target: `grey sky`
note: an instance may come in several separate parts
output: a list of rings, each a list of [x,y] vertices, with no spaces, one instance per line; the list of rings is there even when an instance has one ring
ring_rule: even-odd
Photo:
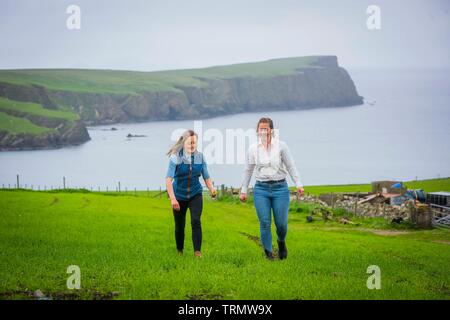
[[[0,0],[0,69],[23,68],[92,68],[105,69],[156,70],[186,68],[264,60],[273,58],[319,54],[330,54],[338,56],[340,64],[346,67],[450,68],[450,1],[443,0],[419,1],[408,0],[398,1],[370,1],[360,0],[348,1],[228,0],[141,0],[116,1],[108,0],[59,1],[55,0],[26,1],[22,0]],[[81,7],[81,30],[67,30],[66,25],[66,9],[71,3]],[[368,30],[366,26],[366,8],[373,3],[381,8],[381,30]]]

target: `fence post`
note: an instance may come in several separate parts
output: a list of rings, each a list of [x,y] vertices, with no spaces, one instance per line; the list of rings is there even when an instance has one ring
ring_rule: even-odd
[[[331,196],[331,206],[333,210],[334,208],[334,194],[332,191]]]
[[[17,187],[18,189],[20,185],[19,182],[19,174],[17,174]]]
[[[120,180],[118,183],[118,191],[120,194]]]
[[[65,176],[63,176],[63,189],[66,189]]]

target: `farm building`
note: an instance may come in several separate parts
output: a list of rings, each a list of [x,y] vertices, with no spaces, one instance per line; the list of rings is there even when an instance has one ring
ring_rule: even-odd
[[[376,181],[372,182],[372,193],[394,194],[398,194],[403,195],[406,193],[407,189],[408,188],[404,187],[402,182],[400,181]]]

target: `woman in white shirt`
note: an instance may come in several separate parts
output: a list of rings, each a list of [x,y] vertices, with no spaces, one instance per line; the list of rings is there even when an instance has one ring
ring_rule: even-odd
[[[298,195],[301,196],[304,192],[303,186],[300,180],[296,167],[286,143],[274,138],[274,130],[273,121],[269,118],[261,118],[257,125],[258,143],[250,145],[247,155],[246,166],[241,189],[240,200],[245,202],[247,198],[247,189],[254,171],[256,182],[254,188],[254,203],[260,224],[260,236],[261,242],[264,248],[266,257],[271,260],[273,259],[271,225],[272,209],[276,228],[277,240],[279,249],[278,254],[280,259],[287,258],[286,236],[290,196],[286,178],[288,172],[297,188]]]

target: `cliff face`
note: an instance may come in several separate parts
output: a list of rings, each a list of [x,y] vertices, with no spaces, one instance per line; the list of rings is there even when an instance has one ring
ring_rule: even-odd
[[[210,77],[194,77],[204,82],[205,86],[174,85],[172,90],[163,91],[147,90],[140,90],[135,93],[125,94],[80,92],[74,91],[52,90],[42,86],[27,86],[0,82],[0,96],[13,100],[36,102],[49,109],[58,109],[57,105],[69,107],[80,116],[81,121],[71,124],[60,125],[59,129],[45,137],[13,137],[3,132],[0,136],[0,148],[7,149],[8,147],[29,146],[39,148],[50,145],[56,147],[68,144],[78,144],[89,140],[85,125],[113,124],[119,122],[135,122],[159,120],[174,120],[206,118],[235,113],[265,110],[269,111],[357,105],[363,103],[362,98],[358,95],[354,84],[346,70],[338,66],[337,58],[333,56],[319,57],[309,68],[298,68],[289,74],[266,77],[240,76],[224,78]]]
[[[358,95],[354,84],[346,70],[338,66],[336,57],[328,57],[317,60],[315,68],[306,68],[297,70],[294,74],[263,78],[253,77],[240,77],[225,79],[197,78],[206,83],[204,87],[188,86],[174,86],[178,91],[141,91],[135,94],[129,95],[90,93],[80,93],[64,91],[49,91],[48,95],[51,101],[70,105],[81,117],[86,124],[91,125],[160,120],[174,120],[204,118],[236,113],[265,110],[269,111],[357,105],[362,103],[362,98]]]
[[[63,91],[50,91],[48,94],[51,99],[58,103],[70,106],[80,117],[86,125],[92,125],[111,124],[121,122],[134,122],[158,120],[169,120],[186,119],[191,118],[190,107],[187,98],[182,92],[172,91],[166,91],[156,92],[152,91],[126,95],[122,94],[94,93],[82,93]]]
[[[48,93],[45,87],[38,85],[23,86],[19,85],[12,84],[4,82],[0,82],[0,96],[13,100],[27,102],[33,102],[41,104],[45,108],[54,110],[58,110],[58,106],[49,98]]]
[[[207,88],[193,88],[185,87],[181,88],[186,96],[189,103],[197,111],[198,115],[213,116],[225,114],[252,111],[273,110],[286,110],[355,105],[362,103],[362,97],[358,96],[356,89],[349,75],[344,69],[337,67],[324,69],[305,69],[294,75],[277,76],[272,78],[255,79],[251,78],[238,78],[223,80],[204,80],[209,83]]]

